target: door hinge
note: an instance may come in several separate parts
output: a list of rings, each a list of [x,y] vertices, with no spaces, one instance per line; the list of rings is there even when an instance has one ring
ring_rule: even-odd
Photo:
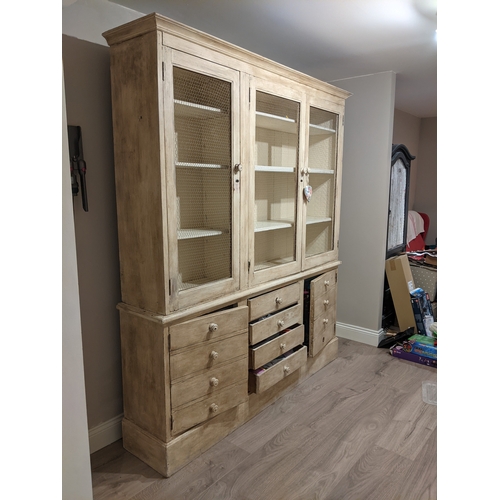
[[[162,79],[164,82],[165,78],[165,62],[162,62]]]
[[[168,285],[169,289],[169,294],[171,297],[172,293],[172,279],[169,279]]]
[[[173,430],[173,416],[172,414],[170,419],[171,423],[171,430]]]
[[[248,273],[250,273],[251,263],[252,262],[248,261]]]
[[[168,341],[168,350],[170,353],[171,345],[171,340],[170,333],[167,337]]]

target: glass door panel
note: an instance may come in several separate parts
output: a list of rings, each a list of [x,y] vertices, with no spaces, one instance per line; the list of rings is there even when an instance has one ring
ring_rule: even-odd
[[[176,196],[175,205],[177,232],[177,291],[181,291],[232,278],[233,205],[232,200],[232,129],[231,125],[232,83],[210,76],[174,66],[173,71],[174,121],[175,133],[175,150],[174,159]]]
[[[297,169],[299,153],[299,121],[300,107],[298,102],[257,91],[256,99],[254,167],[254,272],[260,271],[296,261],[297,257],[296,239],[297,223]]]
[[[306,171],[309,186],[312,188],[312,196],[306,204],[306,231],[305,254],[306,258],[332,251],[334,247],[334,235],[336,179],[338,132],[338,114],[310,106],[308,148],[308,167]]]

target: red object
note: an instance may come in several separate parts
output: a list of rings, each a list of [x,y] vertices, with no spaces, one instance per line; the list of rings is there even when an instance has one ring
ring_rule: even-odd
[[[425,250],[425,240],[428,230],[430,222],[430,218],[427,214],[418,212],[422,218],[424,223],[424,231],[418,235],[411,242],[407,242],[406,251],[409,252],[413,252],[418,251]]]

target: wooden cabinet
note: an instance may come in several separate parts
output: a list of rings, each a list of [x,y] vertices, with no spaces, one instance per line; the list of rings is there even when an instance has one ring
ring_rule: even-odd
[[[124,400],[123,441],[126,448],[164,475],[172,474],[302,380],[332,361],[336,357],[335,318],[336,284],[327,290],[324,282],[337,274],[344,103],[349,93],[154,13],[103,34],[110,46],[117,207],[122,299],[119,305],[121,321]],[[310,289],[315,299],[304,309],[304,282],[313,278],[319,282]]]

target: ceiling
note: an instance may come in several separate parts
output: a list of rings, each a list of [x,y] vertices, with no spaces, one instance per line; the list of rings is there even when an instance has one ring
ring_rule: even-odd
[[[112,0],[113,2],[145,14],[156,12],[324,81],[331,82],[340,87],[342,79],[388,71],[396,72],[396,86],[395,107],[417,117],[437,117],[437,0]]]

